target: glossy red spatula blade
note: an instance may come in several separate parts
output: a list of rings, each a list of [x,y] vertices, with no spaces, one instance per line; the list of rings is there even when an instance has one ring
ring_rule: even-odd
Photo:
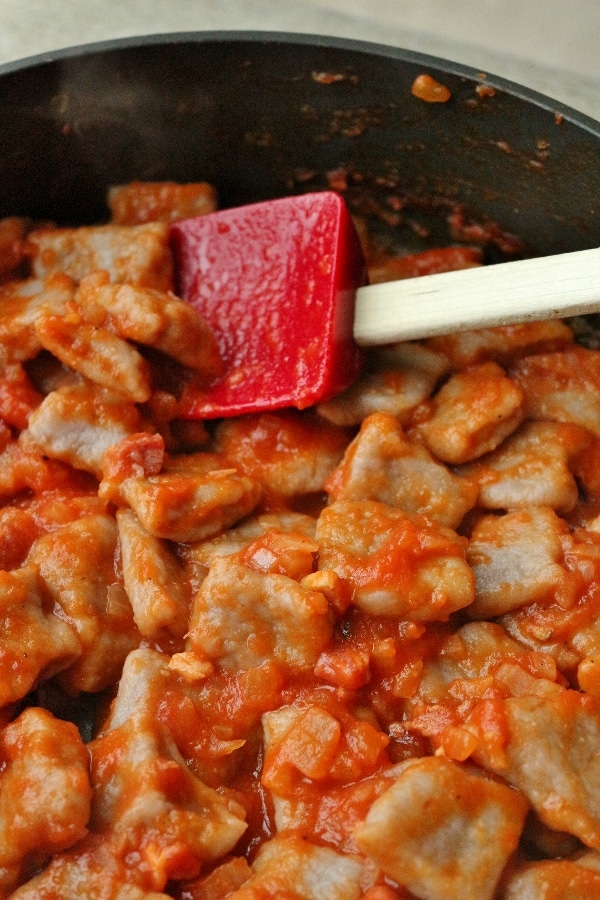
[[[366,282],[366,266],[352,220],[342,199],[331,191],[261,202],[173,224],[171,231],[179,293],[205,317],[214,329],[227,368],[224,378],[205,391],[189,388],[184,392],[182,414],[190,418],[212,418],[286,407],[305,408],[340,392],[355,380],[362,356],[353,339],[354,291]]]

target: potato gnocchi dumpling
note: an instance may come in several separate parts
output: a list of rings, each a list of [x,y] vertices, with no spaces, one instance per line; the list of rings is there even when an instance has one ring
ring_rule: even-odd
[[[579,346],[566,321],[478,330],[373,349],[355,385],[319,406],[198,423],[182,416],[184,388],[202,389],[224,374],[211,326],[175,294],[168,223],[216,209],[216,192],[209,184],[135,183],[110,189],[111,222],[70,229],[9,217],[0,226],[0,900],[477,900],[595,897],[600,889],[600,351]],[[482,248],[463,245],[409,258],[370,258],[373,280],[481,264]]]

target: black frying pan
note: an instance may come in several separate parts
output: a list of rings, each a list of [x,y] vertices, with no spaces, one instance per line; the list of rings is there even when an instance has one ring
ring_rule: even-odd
[[[209,180],[217,186],[223,206],[346,183],[348,198],[354,209],[373,215],[401,245],[416,249],[451,239],[448,220],[452,213],[483,226],[490,244],[507,253],[552,253],[600,245],[600,124],[521,87],[461,66],[406,51],[345,40],[299,35],[228,32],[166,35],[114,41],[57,52],[0,67],[0,215],[21,214],[67,224],[106,219],[104,197],[107,186],[135,179]],[[451,99],[445,104],[426,103],[410,94],[414,78],[425,71],[451,89]],[[504,232],[519,236],[524,246],[512,246]]]

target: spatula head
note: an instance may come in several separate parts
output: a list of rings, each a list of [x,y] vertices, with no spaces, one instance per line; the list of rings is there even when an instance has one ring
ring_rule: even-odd
[[[226,376],[206,390],[187,389],[183,399],[183,415],[189,418],[213,418],[288,407],[306,408],[340,392],[356,379],[362,355],[352,339],[355,289],[366,283],[366,266],[356,231],[344,201],[335,192],[320,192],[258,203],[176,223],[170,228],[179,294],[196,308],[213,327],[226,365]]]

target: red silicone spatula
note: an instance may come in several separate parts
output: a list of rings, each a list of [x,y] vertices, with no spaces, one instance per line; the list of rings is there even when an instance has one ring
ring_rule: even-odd
[[[304,409],[345,389],[358,375],[361,358],[359,347],[413,339],[481,327],[577,314],[600,309],[600,251],[594,249],[367,286],[365,263],[358,238],[343,199],[334,192],[318,192],[230,209],[174,224],[170,229],[180,295],[198,309],[214,328],[226,366],[226,376],[203,392],[188,390],[182,403],[186,417],[212,418],[293,406]]]
[[[212,324],[225,362],[226,376],[204,393],[186,391],[184,415],[206,418],[294,406],[302,409],[345,389],[357,376],[362,355],[353,339],[354,298],[357,287],[366,282],[366,269],[361,247],[346,206],[336,193],[320,192],[230,209],[174,224],[171,228],[179,295],[192,304]]]

